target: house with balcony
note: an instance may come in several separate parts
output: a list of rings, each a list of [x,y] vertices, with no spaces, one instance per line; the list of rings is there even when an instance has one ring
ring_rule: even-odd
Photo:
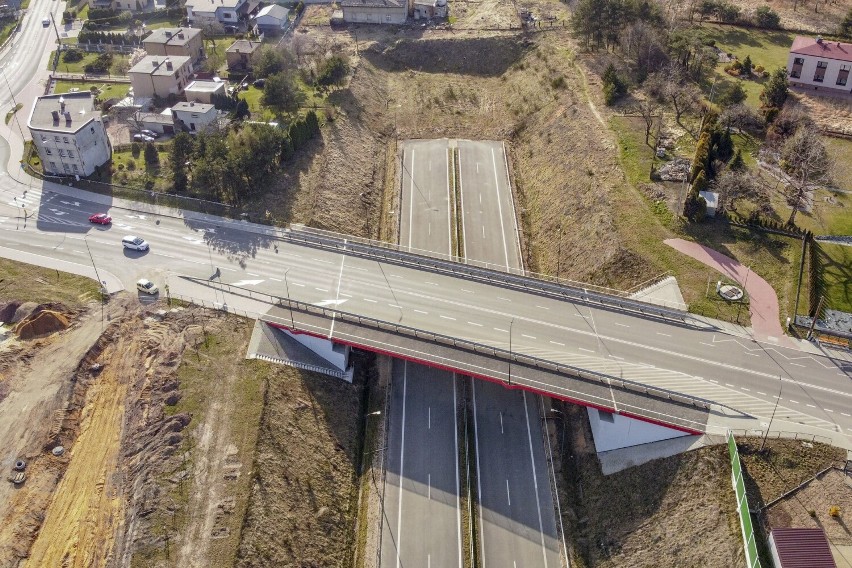
[[[831,93],[852,93],[852,83],[849,78],[852,67],[852,44],[839,42],[827,41],[820,37],[812,38],[804,36],[797,36],[794,41],[790,50],[787,67],[788,78],[790,86]]]
[[[92,175],[98,167],[108,162],[111,158],[112,149],[102,119],[101,112],[95,109],[93,93],[86,91],[59,95],[49,95],[38,97],[30,114],[27,124],[36,150],[46,173],[56,175],[77,175],[83,177]]]
[[[166,98],[170,95],[180,95],[193,78],[193,69],[191,57],[185,56],[171,56],[147,55],[128,71],[134,93],[134,97],[143,99],[157,97]]]
[[[142,40],[143,47],[148,55],[164,56],[183,56],[190,57],[195,66],[204,58],[203,40],[200,28],[159,28]]]

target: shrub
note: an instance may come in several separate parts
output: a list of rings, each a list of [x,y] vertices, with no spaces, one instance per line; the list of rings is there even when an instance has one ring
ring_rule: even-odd
[[[740,149],[737,149],[736,153],[729,165],[729,168],[734,171],[741,171],[745,168],[745,164]]]
[[[684,216],[691,221],[696,223],[702,221],[706,216],[706,202],[704,198],[697,194],[697,192],[690,192],[685,200],[684,209]]]
[[[828,513],[830,517],[837,518],[841,516],[841,511],[839,506],[834,505],[829,508]]]
[[[134,158],[138,158],[141,152],[141,145],[137,142],[133,142],[131,145],[131,153]]]
[[[136,170],[136,163],[134,159],[130,157],[127,161],[126,166],[127,170],[132,171]]]
[[[603,81],[604,101],[607,106],[613,105],[617,99],[621,97],[627,93],[627,83],[617,72],[612,64],[609,64],[602,77]]]
[[[755,13],[755,22],[759,27],[775,29],[780,28],[780,16],[773,10],[767,6],[759,6]]]
[[[758,65],[754,67],[754,72],[757,74],[762,76],[765,70],[765,69],[762,65]]]
[[[742,75],[750,76],[751,74],[753,65],[749,55],[747,55],[743,61],[741,68]]]
[[[62,56],[62,61],[68,63],[74,63],[83,60],[84,54],[82,50],[76,49],[69,49],[64,52]]]
[[[145,144],[144,156],[146,164],[154,164],[158,163],[159,159],[158,153],[156,148],[152,142],[149,142]]]
[[[708,184],[705,173],[702,169],[696,177],[693,183],[692,190],[696,194],[699,192],[708,190],[707,189]]]

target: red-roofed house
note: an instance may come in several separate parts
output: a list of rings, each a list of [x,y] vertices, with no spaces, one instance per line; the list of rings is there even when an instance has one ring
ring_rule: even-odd
[[[819,528],[779,528],[771,530],[769,542],[775,568],[837,568],[825,532]]]
[[[787,69],[790,85],[832,92],[840,92],[847,93],[852,92],[852,82],[849,77],[852,66],[852,44],[826,41],[820,37],[812,38],[797,35],[790,50]]]

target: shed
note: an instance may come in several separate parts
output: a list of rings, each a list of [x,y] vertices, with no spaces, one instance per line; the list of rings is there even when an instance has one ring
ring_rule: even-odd
[[[289,9],[277,4],[272,4],[261,9],[254,18],[254,29],[257,34],[270,34],[274,35],[281,34],[289,25]]]
[[[715,217],[716,211],[718,207],[719,199],[719,194],[715,192],[705,191],[699,191],[699,196],[705,199],[706,205],[706,215],[710,217]]]
[[[771,531],[769,541],[770,548],[775,568],[837,568],[825,532],[819,528],[778,528]]]
[[[186,87],[185,94],[188,102],[195,102],[211,104],[213,95],[225,95],[225,83],[222,81],[217,81],[195,80]]]

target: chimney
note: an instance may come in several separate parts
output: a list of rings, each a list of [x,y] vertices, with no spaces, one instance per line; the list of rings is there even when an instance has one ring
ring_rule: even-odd
[[[72,122],[71,113],[67,111],[64,114],[66,122],[66,126],[70,126]]]
[[[159,60],[155,59],[151,61],[154,68],[157,68],[159,65]]]
[[[170,59],[166,59],[165,61],[167,70],[172,71],[173,69],[173,65]]]
[[[817,36],[816,41],[817,44],[822,44],[823,40],[821,36]]]
[[[58,125],[59,121],[59,112],[53,109],[52,114],[53,122],[54,126]]]
[[[178,33],[178,38],[182,40],[185,39],[185,34],[183,32],[179,32],[181,33]]]
[[[172,37],[172,32],[167,30],[164,33],[167,39]]]
[[[64,112],[65,108],[65,102],[64,97],[60,96],[59,99],[60,107],[60,111],[63,112]]]

